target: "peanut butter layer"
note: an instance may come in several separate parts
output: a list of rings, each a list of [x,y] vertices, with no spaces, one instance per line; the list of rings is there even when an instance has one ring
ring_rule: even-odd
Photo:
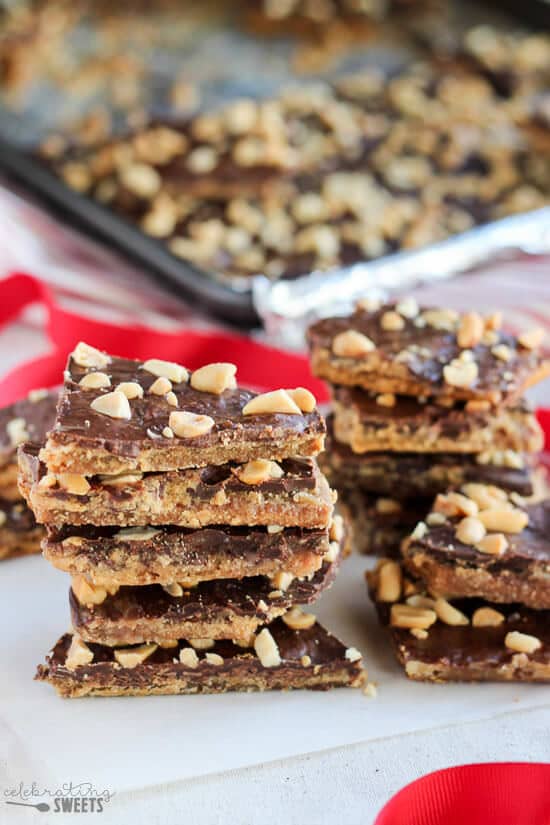
[[[86,645],[88,654],[68,658],[73,637],[67,633],[60,639],[46,659],[46,664],[38,667],[36,679],[51,683],[61,697],[70,698],[88,696],[131,696],[165,694],[221,693],[231,691],[251,691],[305,689],[325,690],[336,687],[359,687],[365,678],[360,656],[354,648],[348,648],[317,623],[305,630],[292,630],[279,618],[268,627],[269,636],[256,641],[256,649],[241,647],[228,640],[218,641],[208,650],[195,649],[188,641],[181,640],[172,648],[151,647],[151,653],[142,661],[140,652],[133,659],[109,647],[94,644]],[[130,647],[128,653],[137,649]]]
[[[543,434],[535,416],[522,405],[506,408],[468,411],[463,403],[444,407],[425,399],[385,394],[377,395],[347,387],[335,387],[333,391],[334,435],[337,440],[350,446],[354,452],[383,451],[432,453],[485,453],[489,455],[507,450],[519,453],[540,451],[543,445]]]
[[[171,524],[191,528],[196,528],[223,523],[231,526],[276,524],[283,527],[326,528],[330,520],[333,503],[333,496],[314,459],[285,459],[277,465],[281,475],[256,484],[241,482],[242,465],[223,465],[161,473],[123,474],[117,477],[91,476],[82,484],[83,476],[77,479],[78,493],[72,493],[62,484],[68,484],[65,476],[57,478],[47,472],[31,444],[20,449],[20,486],[38,521],[53,526],[89,524],[131,526]],[[75,478],[70,478],[71,485],[75,485]]]
[[[367,574],[371,598],[375,601],[381,623],[388,626],[394,651],[407,676],[413,680],[437,682],[479,682],[484,681],[507,682],[550,682],[550,612],[543,610],[533,610],[518,604],[494,604],[478,599],[464,599],[450,603],[441,598],[436,600],[426,595],[421,585],[417,585],[418,592],[408,597],[403,594],[393,601],[383,600],[380,590],[380,570]],[[409,582],[409,589],[416,587]],[[423,607],[413,607],[420,603]]]
[[[201,583],[193,588],[184,589],[175,584],[166,588],[159,585],[124,587],[110,595],[100,589],[95,589],[91,598],[104,600],[97,604],[82,604],[79,599],[90,595],[87,588],[83,596],[80,592],[77,579],[70,593],[71,616],[74,629],[85,640],[112,646],[148,642],[162,643],[181,638],[216,639],[232,639],[247,642],[255,633],[259,626],[270,622],[295,605],[312,603],[333,581],[339,563],[338,559],[327,563],[310,579],[285,582],[286,590],[280,589],[278,576],[272,580],[259,576],[236,580],[219,580]]]
[[[430,499],[415,498],[403,501],[369,494],[358,490],[345,490],[340,495],[340,499],[345,506],[352,528],[355,550],[361,554],[377,556],[400,557],[401,542],[409,535],[416,524],[428,513],[431,503]]]
[[[541,340],[540,334],[516,337],[493,327],[499,326],[499,317],[483,318],[475,312],[461,315],[450,309],[418,308],[411,300],[382,305],[360,302],[352,316],[327,318],[313,324],[308,333],[313,373],[334,384],[360,387],[375,393],[433,397],[439,400],[487,402],[492,405],[509,404],[520,398],[526,389],[550,374],[550,360],[545,359],[538,350]]]
[[[17,447],[26,441],[42,442],[55,419],[57,393],[44,390],[35,390],[26,397],[0,410],[0,500],[15,501],[22,499],[17,484]]]
[[[195,530],[168,526],[121,529],[88,525],[83,527],[48,528],[46,537],[42,544],[44,557],[57,568],[73,575],[81,575],[97,586],[167,584],[174,582],[190,587],[201,581],[217,579],[239,579],[249,576],[270,576],[283,570],[298,578],[310,575],[320,568],[323,557],[329,550],[328,531],[320,529],[282,528],[277,525],[269,527],[237,527],[215,526]]]
[[[505,497],[495,503],[495,513],[491,515],[488,510],[482,510],[476,515],[469,516],[467,524],[460,525],[467,516],[463,513],[445,516],[443,512],[438,512],[435,525],[433,514],[427,518],[427,523],[406,540],[403,546],[404,563],[413,576],[421,577],[431,591],[451,598],[480,597],[492,602],[505,603],[520,602],[535,609],[550,609],[550,499],[521,509]],[[438,505],[436,500],[436,509],[449,511],[446,502]],[[480,519],[489,524],[486,528],[479,528]],[[521,517],[525,513],[525,526],[521,530]],[[511,524],[510,513],[517,519],[517,524]]]
[[[72,472],[87,475],[136,471],[166,471],[259,458],[278,459],[294,455],[313,456],[323,448],[325,427],[317,411],[304,412],[294,403],[294,411],[279,412],[276,404],[260,413],[248,414],[245,407],[257,394],[237,387],[233,374],[228,374],[218,387],[228,385],[221,393],[195,387],[215,387],[215,375],[191,374],[177,364],[142,362],[109,356],[94,350],[91,356],[77,348],[69,359],[56,420],[41,453],[41,458],[53,473]],[[104,396],[113,401],[113,409],[104,413],[98,408]],[[174,419],[182,419],[182,413],[189,413],[187,425],[183,428]],[[102,386],[95,388],[88,385],[100,380]],[[82,366],[93,362],[99,366]]]
[[[355,453],[351,448],[333,438],[329,438],[326,452],[320,456],[319,463],[329,482],[339,492],[355,489],[399,499],[422,497],[432,498],[437,494],[471,481],[494,485],[517,492],[524,497],[533,495],[533,473],[530,459],[517,453],[506,451],[499,451],[476,455],[456,453],[439,453],[435,454],[384,452]]]
[[[0,499],[0,560],[18,556],[39,553],[41,540],[44,534],[44,530],[36,524],[33,514],[22,501],[15,502]]]

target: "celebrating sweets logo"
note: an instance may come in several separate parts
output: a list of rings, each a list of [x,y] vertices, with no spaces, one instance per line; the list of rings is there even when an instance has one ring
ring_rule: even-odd
[[[59,788],[51,789],[39,786],[35,781],[28,785],[21,781],[16,787],[4,789],[4,802],[8,805],[33,808],[42,813],[48,812],[59,813],[102,813],[107,805],[114,796],[114,792],[107,789],[99,791],[89,782],[76,783],[71,782],[63,783]]]

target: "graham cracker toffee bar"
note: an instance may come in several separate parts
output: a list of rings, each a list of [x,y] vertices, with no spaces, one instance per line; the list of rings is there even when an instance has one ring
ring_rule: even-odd
[[[526,506],[515,496],[492,486],[468,483],[458,492],[438,496],[427,519],[420,523],[403,545],[404,564],[413,576],[422,578],[431,590],[451,598],[480,597],[492,602],[509,603],[520,602],[535,609],[550,610],[550,499]]]
[[[73,575],[81,575],[96,586],[166,584],[177,582],[190,587],[201,581],[217,579],[238,579],[247,576],[262,575],[271,576],[283,569],[298,578],[317,572],[329,548],[329,531],[325,529],[282,528],[278,525],[263,527],[242,527],[216,526],[194,529],[170,526],[121,528],[85,526],[80,527],[48,528],[43,545],[43,556],[57,568]]]
[[[285,527],[323,528],[328,526],[331,518],[334,497],[314,459],[285,459],[278,463],[270,460],[253,460],[243,465],[223,465],[169,472],[127,473],[112,477],[69,474],[54,475],[47,472],[32,444],[20,448],[20,487],[40,523],[57,526],[86,524],[132,526],[171,524],[193,528],[219,524],[256,526],[276,524]]]
[[[486,318],[475,312],[461,314],[448,308],[420,308],[412,298],[399,302],[383,304],[366,299],[359,301],[352,316],[322,319],[309,328],[308,335],[313,370],[316,375],[334,384],[360,387],[376,393],[431,397],[450,402],[465,401],[467,412],[516,401],[528,388],[550,374],[550,361],[541,354],[540,347],[544,337],[543,330],[532,330],[517,337],[501,330],[502,317],[496,313]]]
[[[241,647],[228,640],[205,646],[181,639],[172,646],[163,648],[154,644],[116,648],[86,643],[71,634],[63,635],[46,659],[46,664],[38,667],[36,679],[50,683],[62,697],[71,698],[86,696],[141,696],[157,694],[185,694],[302,689],[325,690],[336,687],[359,687],[365,678],[360,653],[354,648],[348,648],[316,622],[307,629],[295,630],[279,619],[257,634],[252,647]]]
[[[376,451],[483,454],[489,459],[492,454],[508,451],[518,453],[540,451],[543,445],[543,436],[541,428],[532,412],[522,403],[509,408],[466,410],[464,402],[459,402],[451,406],[438,404],[426,398],[418,399],[413,397],[397,396],[391,393],[371,394],[348,387],[334,387],[333,392],[333,422],[335,439],[347,444],[357,453]]]
[[[211,464],[220,465],[231,461],[244,462],[257,457],[276,460],[293,455],[311,456],[323,449],[325,429],[323,421],[315,408],[315,399],[306,389],[280,390],[259,395],[237,386],[235,366],[226,362],[209,364],[191,373],[180,364],[153,359],[142,362],[113,357],[81,342],[69,358],[56,421],[41,452],[41,458],[53,473],[76,473],[87,475],[102,473],[169,471]]]
[[[546,610],[534,610],[519,604],[495,604],[479,599],[466,599],[449,602],[444,598],[431,596],[421,583],[408,579],[397,561],[380,560],[377,569],[367,574],[370,595],[375,603],[381,624],[388,626],[391,642],[398,660],[409,678],[421,681],[444,682],[510,681],[517,682],[550,682],[550,613]]]
[[[319,464],[332,486],[339,491],[353,490],[357,489],[402,500],[407,498],[422,497],[432,498],[438,493],[459,487],[468,481],[495,485],[527,497],[533,494],[533,463],[529,457],[512,451],[493,451],[489,454],[439,453],[435,454],[394,452],[388,451],[357,454],[348,446],[329,436],[327,451],[319,457]],[[329,435],[332,431],[330,418],[328,423]]]
[[[284,571],[270,578],[258,576],[237,580],[218,580],[200,583],[193,588],[183,588],[178,584],[114,588],[109,592],[104,588],[94,587],[80,577],[73,579],[70,595],[71,616],[74,629],[85,640],[112,646],[154,641],[160,643],[182,638],[249,640],[261,625],[272,621],[295,606],[312,603],[333,582],[340,560],[337,554],[333,560],[325,562],[321,569],[310,579],[299,580]],[[305,622],[315,620],[306,614]]]

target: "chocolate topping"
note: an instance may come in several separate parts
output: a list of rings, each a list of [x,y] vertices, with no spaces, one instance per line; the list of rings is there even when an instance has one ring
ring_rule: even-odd
[[[479,551],[474,546],[464,544],[455,537],[456,524],[452,522],[439,526],[431,527],[423,539],[414,539],[406,552],[406,556],[413,556],[419,552],[424,552],[438,559],[441,563],[454,564],[475,568],[483,568],[495,574],[505,570],[512,572],[519,573],[536,563],[542,563],[550,567],[550,500],[531,505],[526,508],[529,518],[529,525],[519,533],[507,535],[508,546],[502,555],[496,557]]]
[[[443,374],[444,367],[460,356],[462,349],[458,344],[456,330],[439,329],[428,323],[419,326],[415,319],[402,317],[403,327],[398,330],[383,329],[381,322],[382,316],[389,310],[394,311],[396,304],[387,304],[374,311],[358,309],[349,317],[335,317],[322,319],[308,329],[309,346],[314,350],[325,350],[332,353],[332,344],[337,334],[351,330],[361,333],[374,343],[380,363],[378,371],[382,372],[397,364],[407,372],[409,380],[417,381],[422,388],[419,393],[429,388],[435,394],[445,393],[452,396],[454,388],[445,385]],[[465,395],[458,392],[457,397],[493,396],[499,392],[503,398],[510,398],[522,391],[530,376],[540,368],[543,362],[539,352],[522,348],[515,337],[502,331],[497,331],[495,343],[488,344],[481,342],[470,348],[479,372]],[[506,345],[510,351],[510,357],[503,369],[503,362],[492,351],[495,344]],[[332,355],[333,361],[345,360]],[[400,355],[407,350],[406,359]],[[427,312],[428,308],[422,308],[421,313]]]
[[[103,390],[83,389],[78,383],[89,371],[70,360],[64,388],[60,400],[56,422],[50,437],[51,443],[57,445],[77,444],[91,450],[100,448],[118,456],[136,458],[142,450],[180,446],[192,447],[198,452],[206,447],[217,446],[222,449],[242,441],[252,441],[267,447],[275,436],[322,436],[325,430],[323,422],[317,412],[296,415],[280,413],[242,416],[243,407],[257,394],[244,389],[227,389],[220,395],[196,390],[187,382],[172,384],[178,403],[177,407],[169,405],[165,397],[147,392],[157,377],[143,369],[141,362],[122,358],[113,358],[103,370],[110,378],[112,391],[121,382],[135,382],[144,389],[143,397],[130,400],[131,416],[129,420],[115,419],[94,411],[90,406],[93,400],[103,394]],[[162,434],[169,422],[170,413],[179,410],[211,417],[215,422],[211,432],[192,438],[176,438],[169,442]],[[157,469],[177,469],[174,467],[160,467]],[[192,462],[184,466],[194,466]]]
[[[429,627],[427,639],[417,639],[406,629],[390,628],[391,637],[399,659],[404,663],[412,660],[428,664],[438,664],[466,670],[472,666],[482,664],[495,671],[503,665],[510,663],[516,653],[505,646],[504,640],[508,632],[516,631],[537,637],[542,643],[542,647],[529,655],[531,661],[550,666],[550,611],[535,611],[520,605],[498,605],[494,608],[505,616],[505,621],[497,627],[451,626],[439,621]],[[453,601],[453,605],[470,618],[477,608],[490,606],[487,602],[475,599]],[[389,608],[387,604],[377,603],[377,609],[382,623],[387,624],[389,620]]]
[[[8,432],[8,424],[15,419],[23,418],[24,428],[30,441],[42,443],[48,431],[53,425],[55,418],[56,405],[58,396],[57,392],[48,392],[44,397],[40,397],[35,402],[26,397],[0,410],[0,466],[15,460],[17,448],[13,443]]]

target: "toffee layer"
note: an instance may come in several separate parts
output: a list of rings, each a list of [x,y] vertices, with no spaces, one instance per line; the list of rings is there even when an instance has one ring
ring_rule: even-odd
[[[394,396],[393,406],[385,406],[377,401],[378,396],[348,387],[334,387],[333,392],[333,425],[335,439],[351,447],[356,454],[374,451],[437,453],[494,453],[509,450],[520,453],[540,451],[543,445],[543,434],[535,416],[522,405],[498,410],[493,409],[468,412],[461,403],[448,407],[426,400],[422,402],[412,397]]]
[[[283,475],[255,485],[242,482],[234,472],[239,470],[239,465],[212,466],[171,472],[124,474],[118,477],[93,476],[88,478],[89,489],[83,494],[70,493],[45,469],[33,445],[25,445],[19,452],[21,490],[40,523],[57,526],[86,524],[131,526],[172,524],[185,527],[196,528],[222,523],[233,526],[274,524],[285,527],[324,528],[329,525],[333,504],[333,496],[314,459],[286,459],[280,462]]]

